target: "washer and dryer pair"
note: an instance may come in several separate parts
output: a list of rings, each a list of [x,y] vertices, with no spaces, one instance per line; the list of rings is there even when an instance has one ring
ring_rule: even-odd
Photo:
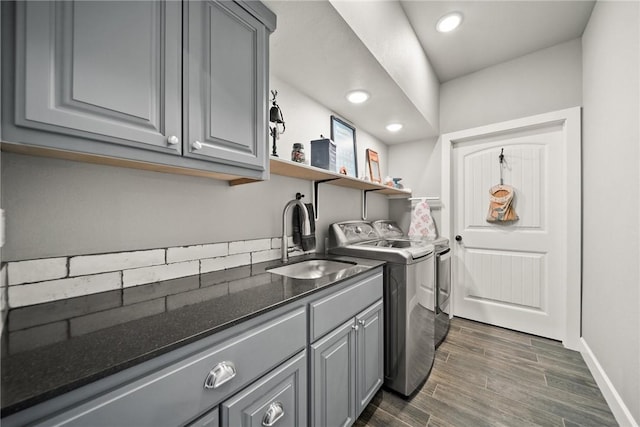
[[[448,333],[450,321],[451,270],[451,251],[448,238],[439,237],[433,240],[421,240],[433,245],[435,252],[435,340],[436,349],[440,345]],[[410,239],[394,221],[386,220],[373,221],[374,227],[380,236],[387,238],[403,238]]]
[[[448,240],[425,241],[408,238],[393,221],[345,221],[332,224],[329,228],[329,253],[375,259],[385,261],[384,276],[385,375],[385,386],[405,396],[411,395],[428,376],[433,364],[436,346],[443,340],[448,330],[448,297],[450,293],[450,275],[443,270],[451,265],[444,245],[448,250]],[[442,280],[441,289],[437,286]]]

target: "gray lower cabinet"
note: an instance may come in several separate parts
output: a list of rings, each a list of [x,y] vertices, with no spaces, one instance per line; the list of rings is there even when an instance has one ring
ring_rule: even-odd
[[[203,170],[225,175],[264,179],[268,177],[267,129],[268,87],[268,36],[275,28],[275,15],[257,1],[122,1],[56,0],[3,2],[2,72],[4,96],[2,102],[2,140],[15,144],[19,153],[26,147],[45,148],[50,155],[62,152],[80,153],[74,159],[97,161],[104,158],[124,160],[121,164],[149,168],[152,163],[160,170],[172,170],[165,167]]]
[[[380,299],[378,302],[356,316],[356,323],[358,326],[356,342],[357,346],[356,353],[357,357],[356,364],[356,388],[357,404],[356,408],[357,414],[361,413],[382,385],[384,376],[384,349],[383,345],[384,337],[383,310],[383,303]]]
[[[311,345],[313,399],[311,403],[313,410],[312,426],[349,426],[355,422],[357,415],[355,398],[356,388],[356,365],[355,322],[350,320],[334,330],[321,340]]]
[[[307,426],[307,362],[306,351],[303,351],[256,383],[241,392],[221,405],[221,426],[226,427],[238,427]]]
[[[219,408],[217,407],[212,410],[199,419],[192,423],[187,426],[189,427],[219,427]]]
[[[379,274],[310,304],[311,336],[316,332],[324,331],[333,323],[333,329],[310,345],[310,392],[310,423],[314,426],[350,426],[356,419],[382,385],[384,376],[383,347],[384,343],[383,328],[382,275]]]
[[[295,355],[302,354],[303,358],[306,351],[306,309],[301,307],[248,329],[241,333],[138,379],[117,387],[105,393],[96,393],[90,386],[85,391],[87,395],[98,394],[95,398],[85,398],[85,401],[54,415],[48,415],[27,425],[44,426],[110,427],[115,425],[124,426],[175,426],[182,425],[206,413],[275,369],[278,373],[281,365]],[[305,382],[299,378],[307,371],[295,372],[295,393],[306,389]],[[217,421],[216,414],[208,413],[200,425],[216,426]],[[19,419],[20,413],[17,418],[2,419],[3,425],[11,426],[28,424]],[[288,376],[281,381],[291,380]]]
[[[354,422],[383,383],[383,329],[382,268],[377,268],[360,279],[354,278],[278,308],[146,362],[2,419],[2,426],[76,426],[80,427],[143,426],[237,427],[348,426]]]

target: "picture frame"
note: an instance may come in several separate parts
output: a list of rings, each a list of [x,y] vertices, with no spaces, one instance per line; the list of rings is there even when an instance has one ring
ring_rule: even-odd
[[[357,177],[357,160],[356,137],[356,131],[354,127],[336,116],[331,115],[330,119],[331,131],[331,139],[336,146],[336,171],[353,177]]]
[[[379,157],[377,152],[371,149],[367,149],[366,152],[367,162],[369,170],[369,175],[372,182],[381,183],[381,177],[379,163]]]

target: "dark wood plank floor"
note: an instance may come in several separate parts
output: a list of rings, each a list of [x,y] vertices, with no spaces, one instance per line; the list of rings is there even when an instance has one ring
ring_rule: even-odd
[[[564,427],[587,426],[614,426],[618,425],[580,354],[566,349],[558,342],[454,317],[447,337],[437,351],[434,366],[429,378],[418,393],[406,400],[384,389],[379,391],[355,423],[357,427],[425,426],[460,427],[505,426],[557,426]]]

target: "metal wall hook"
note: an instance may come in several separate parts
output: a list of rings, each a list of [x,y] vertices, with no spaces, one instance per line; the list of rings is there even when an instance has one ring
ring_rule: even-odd
[[[504,148],[501,148],[501,152],[499,156],[500,170],[500,185],[502,185],[504,184],[503,175],[503,163],[505,163]]]

